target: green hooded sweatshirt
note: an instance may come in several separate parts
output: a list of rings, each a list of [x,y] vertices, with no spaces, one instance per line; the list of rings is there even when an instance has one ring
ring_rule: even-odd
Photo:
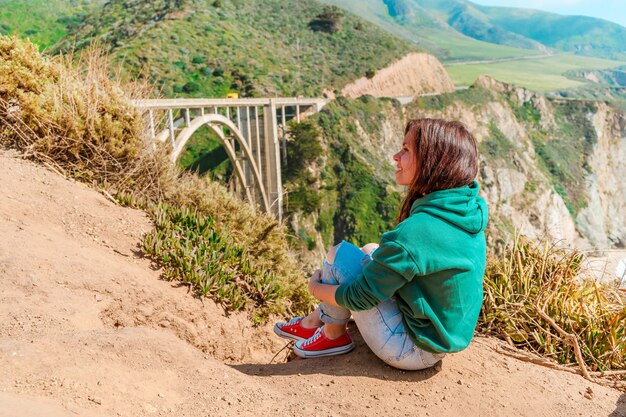
[[[485,201],[478,195],[479,187],[477,181],[468,186],[433,192],[415,201],[411,209],[410,215],[393,230],[382,235],[379,248],[373,253],[372,260],[364,267],[362,277],[337,289],[335,297],[337,303],[353,311],[368,310],[394,295],[410,337],[419,348],[431,352],[455,352],[466,348],[472,339],[482,303],[483,289],[483,278],[486,261],[486,248],[484,232],[487,222],[488,213]]]

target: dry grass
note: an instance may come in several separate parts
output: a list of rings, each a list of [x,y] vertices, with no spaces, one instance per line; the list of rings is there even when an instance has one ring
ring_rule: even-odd
[[[510,247],[506,248],[501,256],[490,256],[485,277],[485,294],[480,326],[485,331],[503,338],[514,345],[555,360],[562,364],[576,364],[584,376],[590,379],[593,371],[626,370],[626,305],[616,288],[602,285],[587,277],[582,267],[583,255],[576,250],[559,248],[546,242],[534,243],[518,235]]]
[[[48,59],[42,57],[34,45],[16,38],[0,37],[0,138],[4,144],[15,147],[40,160],[53,161],[70,175],[88,181],[107,182],[116,181],[146,147],[143,142],[144,123],[128,100],[136,93],[143,94],[142,84],[127,84],[131,89],[123,89],[115,79],[109,78],[106,59],[96,47],[91,48],[73,65],[71,56]]]

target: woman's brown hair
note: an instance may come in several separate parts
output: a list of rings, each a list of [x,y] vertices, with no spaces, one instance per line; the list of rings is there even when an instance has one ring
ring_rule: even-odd
[[[408,145],[413,147],[417,167],[415,176],[410,186],[409,186],[398,217],[398,223],[409,217],[411,208],[415,200],[435,191],[461,187],[471,184],[478,172],[478,156],[476,140],[461,122],[432,119],[418,119],[409,121],[405,129],[405,136]]]

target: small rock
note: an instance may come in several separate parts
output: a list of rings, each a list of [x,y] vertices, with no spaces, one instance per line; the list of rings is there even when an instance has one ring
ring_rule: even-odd
[[[463,385],[462,379],[461,381],[460,378],[457,382],[457,384],[462,385]]]
[[[94,299],[95,297],[96,302],[99,302],[103,300],[103,299],[102,295],[98,294],[95,294]]]

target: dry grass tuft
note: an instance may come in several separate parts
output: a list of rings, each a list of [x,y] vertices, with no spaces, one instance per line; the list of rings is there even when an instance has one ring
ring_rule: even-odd
[[[514,345],[555,360],[562,364],[578,364],[581,374],[590,379],[590,371],[626,370],[626,305],[615,288],[601,285],[591,278],[587,279],[582,267],[583,255],[576,250],[559,248],[546,242],[534,243],[518,235],[510,247],[506,248],[501,256],[490,256],[485,277],[485,294],[480,326],[485,331],[503,338]]]
[[[14,37],[1,36],[0,42],[0,139],[3,144],[17,148],[41,161],[52,161],[71,176],[90,182],[108,183],[117,181],[146,148],[144,136],[145,128],[143,120],[129,101],[136,94],[145,93],[142,85],[128,83],[129,89],[123,89],[118,81],[110,78],[105,58],[97,47],[89,48],[73,65],[71,56],[48,59],[41,56],[34,45]]]

